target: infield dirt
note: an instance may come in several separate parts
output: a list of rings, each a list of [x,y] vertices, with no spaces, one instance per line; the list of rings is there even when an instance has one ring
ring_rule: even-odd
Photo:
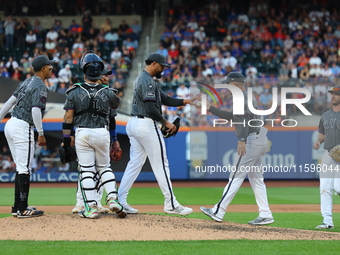
[[[5,240],[43,240],[96,241],[149,240],[206,240],[243,239],[266,240],[340,240],[340,233],[319,231],[289,229],[266,226],[253,226],[246,224],[242,224],[226,222],[219,223],[209,220],[191,219],[183,217],[173,217],[151,214],[146,214],[128,215],[127,218],[122,219],[113,214],[102,215],[99,219],[93,220],[81,218],[77,215],[69,214],[48,214],[40,217],[21,219],[10,217],[0,219],[0,239]]]

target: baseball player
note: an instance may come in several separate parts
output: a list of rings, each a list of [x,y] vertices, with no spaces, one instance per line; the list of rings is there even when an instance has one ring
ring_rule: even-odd
[[[332,216],[332,196],[334,191],[340,194],[340,181],[339,162],[333,160],[329,154],[333,147],[340,144],[340,86],[336,86],[331,88],[328,92],[331,93],[331,100],[332,108],[323,114],[319,122],[318,131],[319,132],[317,140],[312,147],[316,150],[320,149],[320,144],[324,143],[325,152],[322,158],[320,176],[319,174],[320,184],[320,192],[321,212],[323,219],[323,223],[315,228],[318,229],[333,229],[334,227]]]
[[[16,168],[14,203],[12,210],[12,216],[16,214],[18,218],[25,218],[41,216],[44,212],[32,207],[28,207],[28,198],[30,186],[30,179],[32,160],[33,160],[35,143],[34,138],[34,126],[37,130],[38,134],[38,144],[42,146],[46,145],[46,141],[43,130],[42,121],[42,111],[45,110],[48,93],[48,91],[44,81],[51,77],[53,60],[49,60],[44,54],[35,58],[32,63],[35,75],[20,83],[18,87],[13,94],[7,101],[2,108],[0,112],[0,119],[1,121],[14,105],[10,120],[7,121],[4,131]]]
[[[110,148],[110,135],[108,131],[110,108],[116,109],[121,101],[116,96],[114,90],[110,89],[99,81],[102,77],[101,74],[104,69],[104,64],[102,59],[93,52],[84,56],[81,60],[81,66],[83,70],[85,83],[76,84],[66,92],[65,113],[63,126],[64,144],[66,148],[71,146],[71,131],[75,126],[75,144],[80,170],[80,185],[85,204],[85,210],[78,213],[82,217],[94,219],[98,218],[98,211],[96,199],[96,190],[94,178],[97,172],[107,194],[107,203],[111,212],[116,212],[119,217],[124,218],[126,213],[118,201],[116,186],[115,176],[110,166],[109,150]]]
[[[97,203],[97,207],[98,213],[107,213],[111,210],[102,206],[101,201],[103,193],[103,188],[104,188],[100,181],[97,174],[94,179],[96,184],[96,188],[95,199]],[[117,115],[116,110],[112,109],[110,109],[110,136],[111,144],[116,142],[120,148],[120,145],[117,139],[116,128],[116,123],[115,116]],[[85,209],[83,197],[81,191],[79,178],[78,180],[78,184],[76,198],[76,204],[74,208],[72,209],[72,213],[78,213],[83,210]],[[108,76],[112,74],[112,71],[105,68],[102,72],[102,79],[98,80],[104,85],[108,85],[109,84],[109,80]]]
[[[177,200],[174,194],[171,183],[169,165],[166,153],[166,149],[163,136],[157,123],[159,122],[168,128],[168,132],[173,133],[176,129],[175,125],[166,120],[161,113],[161,108],[162,104],[170,106],[180,106],[193,103],[188,99],[178,99],[167,96],[160,88],[153,77],[160,78],[165,67],[169,67],[164,56],[158,53],[151,53],[145,61],[146,65],[145,69],[139,74],[135,81],[132,108],[132,117],[128,122],[126,129],[131,144],[130,151],[130,159],[123,175],[118,192],[120,202],[128,213],[138,213],[137,209],[131,207],[127,202],[127,196],[129,191],[141,170],[145,162],[147,155],[153,171],[165,199],[164,206],[165,213],[184,215],[190,214],[193,210],[190,208],[182,206]]]
[[[264,225],[273,223],[274,221],[271,211],[268,204],[268,200],[261,167],[261,159],[267,150],[268,142],[266,135],[268,129],[257,127],[252,127],[247,125],[235,125],[236,129],[236,135],[238,138],[238,144],[237,151],[239,156],[236,164],[235,171],[230,173],[229,181],[224,190],[220,200],[212,209],[203,207],[200,208],[202,212],[217,222],[222,222],[228,206],[236,194],[243,182],[247,174],[249,179],[250,184],[254,192],[257,204],[259,208],[259,217],[247,223],[254,225]],[[228,120],[232,120],[238,123],[245,121],[247,124],[249,119],[259,119],[259,117],[251,113],[247,105],[247,95],[244,83],[245,79],[243,75],[235,72],[228,73],[225,83],[236,86],[243,91],[245,99],[245,115],[234,115],[230,112],[218,109],[212,106],[208,102],[207,110],[219,117]],[[247,171],[246,166],[257,166],[256,171],[253,167],[251,171]],[[257,102],[254,96],[253,99],[253,106],[257,109]],[[261,126],[261,122],[257,123],[253,121],[251,126]]]

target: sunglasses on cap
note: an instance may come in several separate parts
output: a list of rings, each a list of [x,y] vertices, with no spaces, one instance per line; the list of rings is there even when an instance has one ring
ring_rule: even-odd
[[[328,91],[331,92],[339,92],[340,91],[340,87],[333,87]]]

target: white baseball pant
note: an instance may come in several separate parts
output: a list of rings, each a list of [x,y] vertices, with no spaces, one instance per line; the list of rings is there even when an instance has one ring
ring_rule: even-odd
[[[11,117],[7,122],[4,129],[5,134],[12,156],[13,160],[16,165],[16,171],[20,174],[31,174],[32,168],[31,163],[33,159],[34,155],[34,132],[33,127],[28,124],[27,122],[22,120],[15,117]]]
[[[261,158],[266,152],[268,144],[268,141],[266,136],[261,137],[260,134],[252,133],[247,137],[246,148],[246,153],[243,157],[238,157],[238,163],[237,161],[235,172],[231,172],[228,183],[224,189],[222,197],[220,201],[212,207],[212,212],[216,214],[216,216],[222,219],[227,211],[227,208],[241,186],[247,174],[248,174],[249,181],[252,188],[255,196],[256,202],[259,208],[259,216],[265,218],[272,218],[272,214],[268,204],[267,194],[262,171],[261,166]],[[259,168],[251,170],[250,166],[257,166]]]
[[[127,199],[128,193],[134,182],[138,176],[145,162],[147,155],[160,188],[165,198],[164,205],[164,210],[174,210],[179,204],[173,192],[172,185],[170,178],[170,172],[169,165],[166,153],[166,149],[163,136],[160,129],[155,121],[150,118],[144,118],[132,117],[127,123],[126,130],[129,137],[131,146],[130,149],[130,160],[126,168],[118,190],[119,201],[123,206],[127,204]]]
[[[90,206],[96,204],[96,194],[94,177],[97,171],[100,176],[101,181],[108,195],[108,198],[117,198],[117,194],[115,176],[110,166],[109,148],[110,144],[110,138],[108,130],[105,128],[76,128],[75,135],[75,145],[80,168],[82,189],[85,194],[86,200]]]
[[[332,213],[333,195],[334,191],[340,194],[340,170],[335,170],[340,168],[340,164],[332,159],[329,155],[328,151],[325,150],[321,163],[320,176],[319,174],[320,182],[320,200],[321,212],[323,219],[323,223],[329,225],[334,226],[332,217]]]

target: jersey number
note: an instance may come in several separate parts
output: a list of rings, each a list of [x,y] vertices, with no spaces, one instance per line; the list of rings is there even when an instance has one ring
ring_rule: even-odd
[[[100,106],[99,108],[98,104],[99,106],[98,101],[97,99],[93,99],[92,105],[92,109],[97,112],[101,111],[100,110]],[[94,117],[98,116],[98,114],[94,113],[91,115]]]

